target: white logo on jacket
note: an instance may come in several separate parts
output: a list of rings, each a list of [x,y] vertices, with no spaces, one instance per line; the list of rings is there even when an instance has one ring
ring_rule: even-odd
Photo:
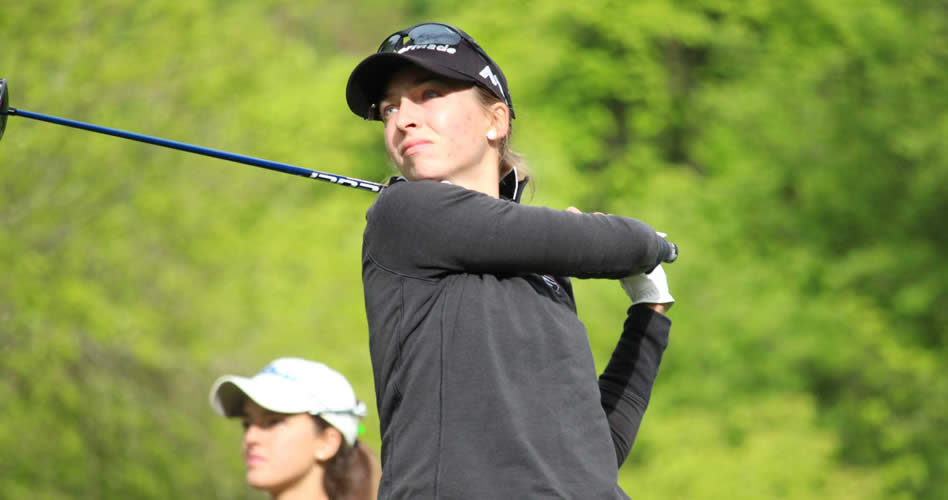
[[[541,277],[546,284],[551,287],[554,291],[558,291],[559,289],[559,285],[553,277],[549,275],[542,275]]]

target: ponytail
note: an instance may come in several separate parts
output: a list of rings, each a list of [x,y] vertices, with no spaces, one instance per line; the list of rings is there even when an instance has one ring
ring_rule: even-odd
[[[358,441],[354,445],[350,445],[343,439],[336,454],[324,463],[324,472],[323,487],[328,497],[332,500],[376,500],[381,469],[378,459],[365,445]],[[315,415],[314,419],[321,432],[332,426],[329,423]]]
[[[518,172],[518,180],[522,180],[529,176],[529,171],[524,157],[510,147],[513,126],[512,119],[508,117],[508,127],[507,134],[501,139],[498,149],[500,160],[500,177],[503,178],[506,174],[514,169]],[[504,102],[492,93],[480,86],[475,86],[479,100],[484,107],[486,109],[496,102]]]

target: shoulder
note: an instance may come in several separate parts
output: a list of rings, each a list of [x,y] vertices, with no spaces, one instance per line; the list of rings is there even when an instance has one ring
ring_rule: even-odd
[[[399,181],[391,184],[382,191],[369,209],[366,216],[368,224],[387,224],[392,223],[423,211],[425,206],[430,204],[433,197],[436,183],[428,181],[411,182],[407,181]]]
[[[427,219],[435,215],[444,215],[445,212],[464,204],[468,200],[489,196],[447,183],[430,180],[420,181],[398,181],[383,190],[368,211],[367,218],[369,223],[390,222],[394,218],[401,220],[411,220],[419,217]]]
[[[393,183],[383,190],[379,195],[374,205],[375,207],[390,208],[397,208],[410,206],[429,202],[443,192],[448,185],[440,182],[427,180],[417,181],[406,181],[402,180]]]

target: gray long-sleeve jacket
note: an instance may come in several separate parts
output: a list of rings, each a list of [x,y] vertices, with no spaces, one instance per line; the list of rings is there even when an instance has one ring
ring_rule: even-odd
[[[460,498],[483,499],[526,498],[627,498],[617,485],[617,472],[641,420],[668,335],[669,320],[643,307],[632,307],[618,348],[598,384],[586,331],[578,318],[568,276],[615,278],[649,270],[659,262],[664,244],[649,225],[625,217],[577,214],[523,205],[444,183],[422,181],[396,182],[383,191],[368,212],[363,245],[363,275],[370,344],[382,438],[383,474],[379,498]]]

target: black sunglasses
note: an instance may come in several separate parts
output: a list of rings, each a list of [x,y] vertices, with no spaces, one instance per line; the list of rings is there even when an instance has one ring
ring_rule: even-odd
[[[480,55],[488,60],[484,51],[469,37],[448,25],[437,23],[425,23],[406,30],[399,31],[389,36],[379,47],[377,53],[397,52],[404,47],[412,45],[425,45],[429,44],[444,45],[457,45],[463,40],[469,43]]]

